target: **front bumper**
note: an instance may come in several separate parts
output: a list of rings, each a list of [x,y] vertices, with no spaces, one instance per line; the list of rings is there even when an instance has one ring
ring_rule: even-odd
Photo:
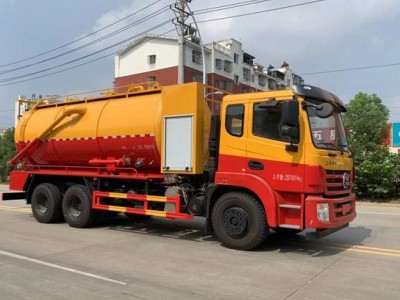
[[[344,226],[354,220],[356,216],[356,198],[354,194],[350,194],[344,197],[336,198],[325,198],[321,196],[308,196],[305,201],[306,205],[305,226],[306,228],[323,229],[329,229],[340,228]],[[329,220],[322,220],[318,219],[317,208],[317,204],[327,204],[329,208]]]

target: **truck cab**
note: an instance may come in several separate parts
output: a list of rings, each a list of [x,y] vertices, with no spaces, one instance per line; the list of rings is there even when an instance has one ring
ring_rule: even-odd
[[[355,218],[355,196],[351,191],[354,181],[354,173],[351,153],[346,139],[344,127],[340,114],[346,110],[342,101],[334,95],[319,88],[308,86],[294,86],[293,89],[257,93],[226,96],[222,104],[221,114],[219,159],[218,170],[215,175],[215,184],[220,187],[235,187],[237,191],[249,194],[260,201],[264,209],[268,227],[276,230],[295,233],[308,228],[315,229],[312,234],[322,236],[344,227]],[[241,232],[239,219],[225,217],[228,223],[227,231],[237,230]],[[238,238],[233,233],[232,238]]]

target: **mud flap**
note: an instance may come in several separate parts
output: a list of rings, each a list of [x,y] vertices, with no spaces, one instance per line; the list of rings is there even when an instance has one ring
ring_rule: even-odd
[[[0,192],[0,201],[2,201],[17,200],[26,199],[26,194],[25,192],[13,191],[7,191],[5,192]]]

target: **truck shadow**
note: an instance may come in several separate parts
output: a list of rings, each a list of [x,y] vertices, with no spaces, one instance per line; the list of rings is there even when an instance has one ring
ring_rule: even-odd
[[[264,244],[254,251],[264,252],[269,251],[278,251],[281,253],[293,253],[304,254],[315,257],[330,256],[338,254],[346,251],[350,251],[355,247],[363,245],[363,243],[371,234],[372,230],[365,227],[360,226],[356,227],[349,227],[340,231],[318,240],[308,239],[304,233],[299,234],[288,237],[289,236],[282,236],[274,232],[271,232],[264,243]]]
[[[123,231],[138,234],[142,234],[151,235],[174,239],[194,241],[195,242],[209,242],[218,243],[218,240],[212,235],[206,235],[204,232],[205,222],[203,218],[195,218],[189,221],[177,220],[168,220],[160,218],[151,218],[147,220],[137,221],[132,221],[123,217],[119,216],[117,217],[108,218],[99,225],[102,226],[107,226],[108,230]]]
[[[370,236],[372,230],[365,227],[360,226],[356,227],[348,227],[340,231],[318,240],[313,240],[307,239],[305,233],[301,233],[293,236],[283,236],[278,234],[271,230],[265,242],[252,252],[279,252],[283,254],[291,253],[300,254],[316,257],[335,255],[347,251],[351,251],[354,247],[362,245],[365,240]],[[101,227],[106,226],[108,230],[122,231],[131,233],[151,235],[166,238],[181,240],[186,240],[201,243],[205,243],[220,244],[214,235],[206,235],[204,232],[204,218],[196,218],[190,221],[172,220],[168,220],[157,218],[152,218],[147,220],[134,222],[122,216],[109,218],[101,223]]]

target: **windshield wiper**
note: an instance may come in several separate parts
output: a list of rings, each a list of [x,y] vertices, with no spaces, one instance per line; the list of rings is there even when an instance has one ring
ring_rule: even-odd
[[[344,153],[343,149],[339,147],[339,146],[332,143],[326,142],[318,142],[315,144],[319,144],[327,146],[331,146],[337,150],[340,151],[341,154],[345,154]]]

